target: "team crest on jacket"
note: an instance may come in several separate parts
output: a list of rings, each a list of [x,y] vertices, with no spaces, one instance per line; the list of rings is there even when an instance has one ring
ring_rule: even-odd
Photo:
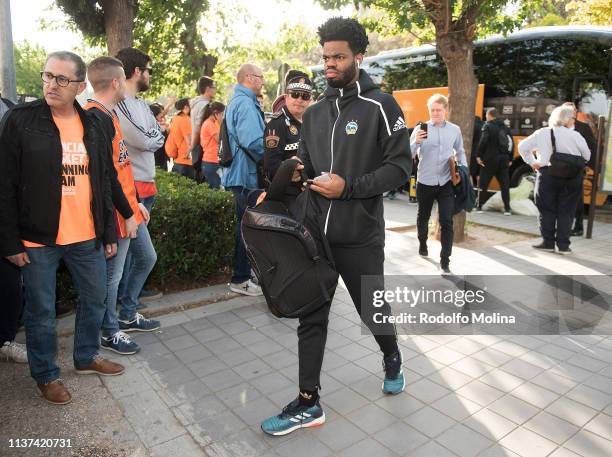
[[[356,134],[358,129],[358,125],[356,121],[351,121],[347,123],[345,129],[347,135],[354,135]]]

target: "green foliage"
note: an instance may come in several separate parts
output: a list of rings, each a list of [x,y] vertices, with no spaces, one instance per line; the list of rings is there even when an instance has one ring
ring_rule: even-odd
[[[14,53],[17,93],[35,96],[41,99],[42,95],[42,83],[39,72],[43,69],[46,57],[46,52],[42,46],[32,44],[27,41],[18,44],[14,44]]]
[[[215,274],[232,263],[235,238],[235,212],[232,194],[224,191],[213,191],[206,185],[198,185],[193,181],[173,173],[158,171],[156,178],[158,193],[148,228],[158,257],[156,265],[151,275],[151,283],[155,288],[164,289],[169,285],[174,289],[183,284],[187,286]],[[57,288],[58,301],[74,301],[76,295],[72,286],[72,280],[66,269],[62,267],[58,273]]]

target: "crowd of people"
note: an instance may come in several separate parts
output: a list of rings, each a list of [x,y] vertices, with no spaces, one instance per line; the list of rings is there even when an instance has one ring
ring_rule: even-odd
[[[470,179],[460,128],[447,120],[448,99],[437,93],[427,101],[430,119],[409,132],[400,107],[391,95],[383,93],[360,67],[369,42],[363,26],[353,19],[331,18],[318,29],[327,86],[319,101],[313,104],[314,88],[308,74],[293,69],[285,76],[285,91],[267,124],[259,101],[265,76],[258,66],[247,62],[238,69],[233,96],[226,105],[215,100],[215,81],[208,77],[199,78],[195,99],[182,98],[173,103],[177,113],[168,127],[166,117],[169,106],[150,105],[137,95],[148,91],[153,71],[151,58],[136,48],[122,49],[115,57],[105,56],[94,59],[88,66],[74,52],[49,53],[41,73],[44,99],[6,109],[0,127],[0,275],[5,293],[0,330],[1,352],[16,361],[26,363],[43,397],[53,404],[67,404],[72,396],[61,380],[56,358],[55,309],[56,272],[61,259],[67,265],[78,293],[74,338],[74,366],[77,374],[121,375],[125,367],[99,355],[100,348],[127,356],[142,350],[128,333],[159,330],[160,322],[138,313],[139,299],[157,257],[147,226],[154,214],[156,166],[167,169],[172,158],[172,171],[233,194],[236,215],[234,263],[229,289],[242,295],[261,296],[239,228],[246,208],[253,205],[285,159],[299,159],[293,190],[297,196],[305,185],[324,198],[324,230],[337,268],[360,315],[362,311],[362,275],[370,275],[369,289],[383,289],[385,235],[382,194],[405,184],[411,176],[414,158],[418,161],[417,182],[419,255],[428,256],[428,229],[433,203],[437,202],[441,235],[440,271],[449,275],[458,189]],[[589,159],[590,149],[575,123],[575,107],[564,105],[553,110],[549,125],[519,143],[519,153],[537,173],[536,198],[544,241],[536,248],[568,254],[571,221],[581,194],[582,171],[567,179],[552,170],[559,154]],[[326,419],[318,397],[331,302],[300,320],[297,330],[299,353],[299,395],[278,414],[261,422],[262,431],[274,435],[284,435],[299,428],[321,425]],[[508,172],[512,139],[494,109],[489,110],[476,151],[477,163],[482,167],[480,186],[485,190],[494,175],[501,184],[505,214],[511,214]],[[382,354],[384,374],[382,389],[385,394],[399,394],[405,387],[401,354],[393,324],[372,333]],[[223,128],[234,157],[229,167],[220,167],[217,152]],[[27,348],[14,341],[23,304]],[[87,78],[95,92],[83,107],[75,99],[86,87]],[[389,304],[380,309],[389,315]]]

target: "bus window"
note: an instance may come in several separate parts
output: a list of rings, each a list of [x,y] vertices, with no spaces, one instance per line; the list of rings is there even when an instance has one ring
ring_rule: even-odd
[[[588,120],[594,125],[596,125],[598,116],[602,115],[607,117],[609,112],[609,103],[605,86],[603,80],[599,78],[592,80],[580,78],[576,78],[576,89],[575,98],[577,107],[579,112],[587,116]]]

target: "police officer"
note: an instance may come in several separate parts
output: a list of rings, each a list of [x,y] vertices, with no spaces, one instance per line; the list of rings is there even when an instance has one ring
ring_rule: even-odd
[[[264,134],[264,166],[267,177],[272,180],[282,161],[297,155],[301,130],[303,114],[312,101],[312,83],[306,74],[302,72],[294,72],[293,76],[288,82],[284,96],[285,104],[279,111],[275,113],[267,125]]]

